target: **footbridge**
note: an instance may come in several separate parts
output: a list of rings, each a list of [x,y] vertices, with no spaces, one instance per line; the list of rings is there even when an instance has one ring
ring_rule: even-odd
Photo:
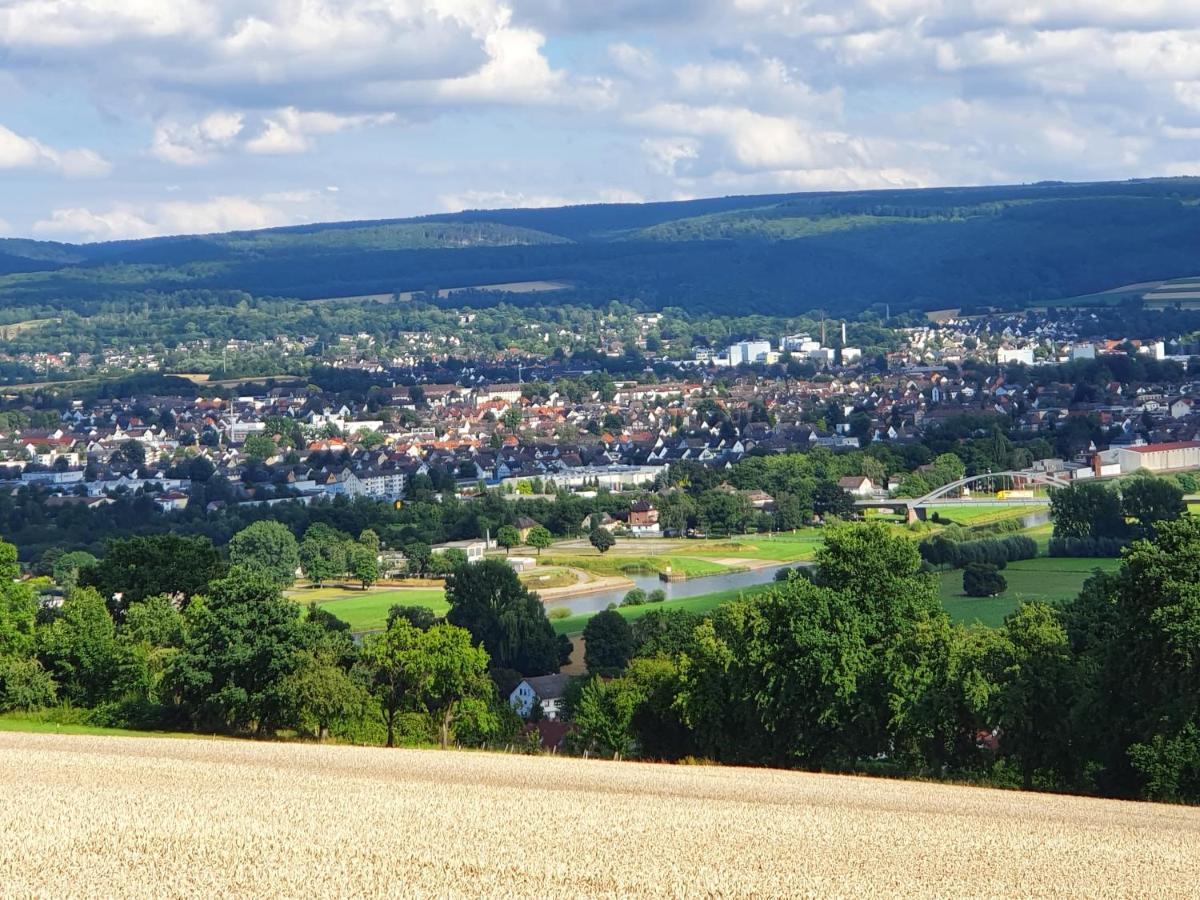
[[[908,521],[924,520],[931,506],[959,506],[972,507],[1028,505],[1032,507],[1047,506],[1050,502],[1045,490],[1069,486],[1070,478],[1063,473],[1016,471],[1001,471],[965,477],[940,487],[918,498],[898,498],[878,497],[857,499],[854,505],[861,509],[885,509],[905,514]],[[982,494],[972,493],[973,488],[987,489]]]

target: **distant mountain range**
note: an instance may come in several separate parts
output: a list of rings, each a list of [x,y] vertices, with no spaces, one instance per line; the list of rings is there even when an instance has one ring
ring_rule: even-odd
[[[0,240],[0,307],[50,306],[85,311],[96,302],[183,290],[240,290],[256,295],[306,300],[530,282],[563,283],[552,302],[603,303],[611,299],[638,300],[653,308],[793,314],[815,309],[855,312],[886,303],[896,310],[1020,305],[1068,298],[1131,283],[1188,276],[1200,271],[1200,177],[1121,182],[788,194],[656,203],[478,211],[395,220],[308,225],[258,231],[77,245],[16,239]],[[549,301],[546,293],[506,294],[491,291],[455,293],[454,305]]]

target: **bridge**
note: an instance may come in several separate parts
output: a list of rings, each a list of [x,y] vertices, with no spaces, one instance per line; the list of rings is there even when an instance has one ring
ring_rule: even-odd
[[[904,514],[909,522],[926,519],[926,510],[932,506],[1014,506],[1027,505],[1032,507],[1047,506],[1050,499],[1044,495],[1001,497],[994,492],[980,497],[969,496],[971,485],[985,484],[994,490],[1030,490],[1067,487],[1071,482],[1066,474],[1022,471],[1002,471],[966,477],[942,486],[918,498],[862,498],[855,502],[856,507],[863,509],[885,509]],[[968,496],[962,496],[965,489]]]

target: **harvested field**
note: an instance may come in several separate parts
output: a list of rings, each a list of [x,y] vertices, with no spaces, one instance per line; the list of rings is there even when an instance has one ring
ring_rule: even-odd
[[[716,767],[678,767],[451,752],[385,750],[219,741],[0,734],[0,894],[7,896],[576,896],[1192,896],[1200,873],[1200,810],[937,785]]]

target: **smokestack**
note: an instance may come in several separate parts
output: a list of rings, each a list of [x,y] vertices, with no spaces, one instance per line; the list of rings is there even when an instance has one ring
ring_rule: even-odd
[[[844,320],[841,324],[841,338],[842,344],[844,347],[847,343],[846,322],[845,324]]]
[[[825,319],[822,319],[821,326],[821,346],[826,346],[826,323]]]

